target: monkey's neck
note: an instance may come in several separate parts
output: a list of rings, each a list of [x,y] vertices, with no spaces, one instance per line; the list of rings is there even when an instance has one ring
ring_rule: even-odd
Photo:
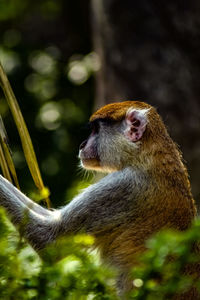
[[[188,174],[187,170],[182,161],[182,157],[175,145],[174,146],[171,152],[159,152],[155,155],[154,160],[154,166],[152,169],[153,175],[156,180],[157,184],[160,185],[160,189],[161,189],[167,193],[171,194],[171,205],[174,205],[177,201],[187,210],[189,215],[191,215],[192,220],[197,214],[196,206],[191,192],[191,188],[190,183],[188,178]]]

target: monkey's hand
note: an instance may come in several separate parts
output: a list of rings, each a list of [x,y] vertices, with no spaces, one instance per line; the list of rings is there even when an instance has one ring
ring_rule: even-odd
[[[37,204],[27,197],[15,187],[6,179],[0,175],[0,205],[4,207],[10,216],[12,221],[16,225],[21,225],[24,229],[24,234],[29,241],[33,247],[38,249],[44,246],[53,239],[52,228],[54,222],[54,218],[53,211],[48,210]],[[37,241],[34,240],[37,239]]]

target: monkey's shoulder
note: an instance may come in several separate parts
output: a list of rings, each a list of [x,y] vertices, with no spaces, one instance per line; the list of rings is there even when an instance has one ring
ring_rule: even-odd
[[[127,167],[119,171],[117,171],[107,175],[96,184],[92,187],[98,192],[98,191],[107,190],[108,192],[112,192],[112,194],[118,195],[142,193],[140,192],[148,189],[152,182],[152,179],[147,172],[144,172],[140,170],[131,167]]]

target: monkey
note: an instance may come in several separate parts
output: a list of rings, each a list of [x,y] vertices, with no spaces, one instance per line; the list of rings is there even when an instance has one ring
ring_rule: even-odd
[[[145,241],[155,233],[164,228],[171,228],[182,231],[188,228],[197,214],[194,200],[192,196],[187,170],[182,160],[182,156],[178,148],[169,135],[161,118],[154,107],[146,103],[138,101],[126,101],[108,104],[97,110],[90,118],[91,133],[87,139],[80,144],[79,156],[82,167],[86,169],[108,174],[98,182],[91,185],[83,191],[64,207],[54,210],[49,210],[33,202],[9,182],[1,176],[0,181],[0,205],[6,209],[15,225],[23,222],[24,212],[28,212],[28,221],[24,232],[25,237],[34,248],[39,251],[54,241],[59,237],[71,234],[76,234],[83,231],[94,236],[95,240],[95,245],[99,250],[103,259],[118,269],[119,275],[117,284],[120,295],[124,295],[134,287],[130,278],[130,271],[137,262],[137,256],[146,250]],[[196,291],[193,291],[179,299],[197,299]]]

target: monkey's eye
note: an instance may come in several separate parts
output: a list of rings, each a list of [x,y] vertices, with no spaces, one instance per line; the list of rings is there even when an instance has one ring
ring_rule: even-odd
[[[100,126],[100,122],[101,123],[105,125],[108,126],[114,123],[113,122],[113,121],[107,118],[99,118],[97,119],[96,119],[88,124],[90,129],[91,130],[93,134],[95,134],[99,133]]]
[[[95,120],[89,123],[89,127],[93,134],[95,134],[99,132],[99,124],[98,120]]]

